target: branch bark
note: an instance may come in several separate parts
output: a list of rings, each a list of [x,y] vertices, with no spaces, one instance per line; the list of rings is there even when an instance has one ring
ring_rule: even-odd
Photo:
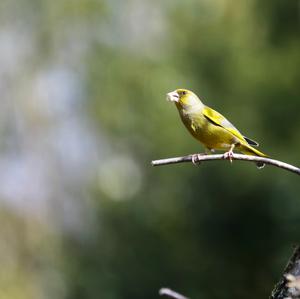
[[[297,246],[292,256],[289,261],[280,280],[275,287],[271,295],[271,299],[284,299],[288,298],[293,299],[300,299],[300,246]]]
[[[284,162],[278,160],[267,158],[255,156],[246,155],[233,153],[232,158],[232,160],[247,161],[258,163],[258,162],[277,167],[294,173],[300,175],[300,168]],[[189,162],[192,162],[192,156],[194,155],[190,155],[186,156],[176,157],[157,160],[154,160],[151,162],[152,166],[157,166],[173,164]],[[222,154],[216,154],[212,155],[199,155],[196,162],[200,163],[206,161],[224,160],[224,155]]]

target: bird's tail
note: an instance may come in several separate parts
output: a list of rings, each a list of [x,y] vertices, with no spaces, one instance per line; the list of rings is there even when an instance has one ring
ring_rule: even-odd
[[[261,152],[255,148],[247,144],[241,144],[239,149],[243,154],[252,155],[263,157],[267,157],[267,155]]]
[[[249,155],[251,155],[263,157],[268,157],[267,155],[261,152],[255,148],[247,144],[241,144],[239,147],[239,151],[244,154]],[[258,168],[262,168],[266,165],[262,162],[258,162],[256,163]]]

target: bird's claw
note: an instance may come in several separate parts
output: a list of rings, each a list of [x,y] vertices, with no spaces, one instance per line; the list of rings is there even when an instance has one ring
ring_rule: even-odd
[[[199,165],[201,163],[200,158],[203,154],[204,156],[204,154],[199,153],[197,154],[193,154],[191,158],[192,159],[192,163],[195,165]]]
[[[231,164],[233,160],[233,152],[234,151],[230,150],[229,151],[224,153],[223,158],[226,159],[230,160]]]

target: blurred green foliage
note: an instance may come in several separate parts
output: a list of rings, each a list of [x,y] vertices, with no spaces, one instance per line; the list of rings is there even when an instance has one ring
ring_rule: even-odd
[[[170,287],[192,298],[267,298],[300,235],[300,186],[298,177],[282,170],[269,167],[259,171],[249,163],[234,162],[231,166],[227,162],[205,163],[198,167],[186,164],[151,168],[151,159],[201,152],[201,145],[191,138],[181,123],[174,106],[165,101],[165,93],[183,86],[194,91],[210,106],[223,113],[246,135],[260,142],[262,151],[273,157],[299,166],[300,139],[300,91],[299,87],[300,69],[300,0],[258,0],[242,1],[218,0],[158,1],[134,0],[128,1],[80,0],[68,1],[2,0],[0,4],[0,87],[1,91],[0,204],[0,259],[2,267],[0,278],[0,297],[15,299],[55,298],[82,299],[102,298],[111,299],[157,298],[159,287]]]

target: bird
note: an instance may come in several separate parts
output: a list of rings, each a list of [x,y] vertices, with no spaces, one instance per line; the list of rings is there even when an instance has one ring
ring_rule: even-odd
[[[232,163],[233,151],[235,149],[243,154],[264,157],[269,157],[255,148],[259,145],[256,141],[242,135],[238,129],[221,114],[215,110],[205,105],[196,94],[189,90],[181,88],[168,93],[167,94],[167,100],[175,103],[181,119],[187,129],[191,134],[195,138],[204,145],[206,152],[213,152],[216,150],[220,150],[225,151],[224,158],[229,159]],[[192,155],[192,161],[195,165],[199,160],[199,154]],[[261,162],[257,162],[258,168],[262,168],[265,164]]]

